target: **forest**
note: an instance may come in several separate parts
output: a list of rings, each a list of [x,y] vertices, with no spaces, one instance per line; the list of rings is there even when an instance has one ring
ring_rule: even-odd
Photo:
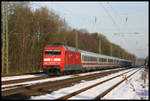
[[[49,9],[45,7],[43,7],[33,10],[31,6],[30,2],[9,2],[8,5],[8,39],[9,48],[8,52],[9,54],[8,58],[9,62],[9,73],[18,73],[37,72],[41,70],[42,70],[42,53],[45,46],[54,43],[62,43],[65,45],[75,47],[75,35],[78,34],[78,49],[84,50],[92,52],[99,53],[99,38],[101,41],[101,54],[120,58],[125,59],[132,60],[134,63],[136,56],[128,52],[124,49],[120,47],[120,46],[110,42],[102,33],[90,33],[89,34],[88,29],[77,29],[71,28],[66,21],[66,20],[61,18],[60,15],[56,14],[55,11]],[[7,73],[6,72],[6,69],[7,68],[3,67],[4,69],[3,74]],[[1,25],[3,24],[3,20],[1,20]],[[2,44],[3,39],[1,39],[1,44]],[[2,50],[3,45],[1,45]],[[2,35],[0,36],[3,36],[3,32]]]

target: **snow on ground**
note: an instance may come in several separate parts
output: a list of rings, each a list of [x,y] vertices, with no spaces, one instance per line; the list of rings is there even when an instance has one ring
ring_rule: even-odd
[[[99,79],[89,81],[85,81],[83,80],[82,82],[75,85],[71,87],[63,88],[59,90],[55,91],[50,94],[43,95],[39,96],[31,96],[31,99],[39,99],[37,100],[42,99],[55,99],[59,97],[61,97],[65,95],[81,89],[91,85],[107,79],[112,77],[118,75],[127,71],[128,71],[130,70],[126,70],[113,74],[109,75]],[[74,96],[76,97],[69,98],[72,99],[91,99],[97,95],[95,94],[100,94],[100,91],[102,91],[97,89],[99,89],[108,87],[112,86],[112,82],[111,82],[106,85],[105,83],[105,86],[100,85],[91,89],[89,90],[91,90],[89,94],[88,91],[86,91],[82,93],[79,93],[81,94]],[[115,83],[117,83],[120,78],[115,80],[117,81],[115,82],[114,81],[113,79],[113,83]],[[135,67],[133,72],[137,70],[137,68],[136,70]]]
[[[8,87],[20,85],[28,85],[26,84],[32,85],[33,84],[46,82],[59,80],[68,79],[69,78],[73,78],[73,76],[63,76],[61,77],[57,77],[45,79],[37,80],[25,82],[12,84],[4,85],[0,86],[3,87]]]
[[[20,85],[32,85],[33,84],[46,82],[60,80],[71,78],[73,78],[77,76],[81,76],[93,74],[98,73],[109,71],[111,70],[106,70],[102,71],[98,71],[85,73],[83,73],[74,75],[70,75],[58,77],[51,78],[38,80],[31,81],[19,83],[10,84],[6,85],[2,85],[1,87],[3,88],[4,87],[8,87]],[[9,79],[10,80],[14,79],[25,78],[25,75],[20,77],[18,75],[16,78],[16,76],[8,78],[7,81]],[[34,74],[33,76],[31,75],[26,76],[28,77],[28,78],[32,76],[33,78]],[[112,69],[115,70],[117,69]],[[41,76],[43,75],[38,75]],[[6,76],[5,78],[7,78]]]
[[[122,77],[118,77],[102,84],[90,89],[79,94],[70,98],[69,97],[69,101],[71,99],[89,99],[87,100],[91,99],[91,100],[95,98],[97,96],[102,93],[107,89],[108,89],[114,85],[116,84],[123,79]],[[128,74],[129,75],[134,72],[136,71],[133,71]]]
[[[24,79],[37,77],[46,76],[46,74],[31,74],[27,75],[23,75],[17,76],[3,77],[0,79],[3,81],[8,81],[13,80]]]
[[[149,97],[149,91],[148,86],[149,88],[149,83],[148,74],[147,77],[145,80],[145,84],[144,81],[142,78],[143,75],[145,74],[143,70],[142,70],[140,71],[133,76],[132,76],[127,80],[121,84],[116,88],[111,91],[110,93],[103,97],[103,99],[143,99],[141,98],[146,99],[150,98]],[[145,85],[145,88],[142,87],[142,85]]]

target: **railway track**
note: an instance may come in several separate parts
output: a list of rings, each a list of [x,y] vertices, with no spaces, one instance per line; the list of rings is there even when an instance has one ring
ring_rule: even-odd
[[[9,98],[16,99],[22,99],[22,98],[26,99],[30,97],[31,96],[36,96],[49,93],[53,91],[57,90],[61,88],[67,87],[72,85],[72,84],[80,82],[82,80],[92,80],[108,75],[113,73],[118,72],[122,70],[126,70],[124,69],[120,69],[118,70],[114,70],[100,73],[88,75],[86,75],[78,77],[79,76],[72,78],[70,78],[63,80],[52,81],[48,82],[29,85],[21,85],[18,87],[14,87],[11,89],[3,90],[2,93],[2,98],[5,99]]]
[[[79,94],[92,88],[104,83],[116,78],[128,73],[129,72],[125,72],[125,73],[120,74],[116,76],[110,78],[97,83],[92,85],[79,90],[74,92],[58,98],[55,100],[66,100],[74,96]],[[94,100],[99,100],[107,94],[116,87],[127,79],[133,75],[138,71],[140,70],[140,69],[136,71],[131,74],[122,80],[117,83],[111,87],[107,89],[103,92],[95,97]],[[131,69],[130,73],[132,71]]]
[[[15,85],[13,86],[9,86],[10,83],[10,85],[13,84],[11,85],[16,84],[16,88],[18,86],[22,86],[27,84],[27,82],[34,81],[35,80],[39,81],[37,80],[45,80],[43,79],[48,80],[49,78],[58,77],[62,77],[60,75],[54,76],[49,76],[45,74],[38,75],[36,74],[35,73],[33,77],[33,75],[25,75],[17,76],[17,79],[16,76],[4,77],[2,79],[2,89],[15,87]],[[81,74],[82,76],[83,73],[79,73],[77,74],[73,74],[76,75],[80,75]],[[25,76],[29,76],[30,77],[25,77]],[[34,78],[35,75],[37,76],[35,77]],[[26,84],[23,83],[25,83],[26,81]],[[113,70],[115,70],[114,68]],[[6,88],[5,86],[6,84]]]
[[[46,74],[42,72],[38,72],[36,73],[32,73],[18,74],[14,74],[10,75],[2,76],[2,85],[7,85],[5,84],[9,85],[7,84],[20,83],[30,81],[44,79],[49,78],[62,76],[60,75],[55,75],[51,76],[53,75],[49,76]],[[83,73],[79,73],[77,74],[81,74]],[[68,75],[67,73],[66,75]]]
[[[30,81],[43,79],[50,78],[47,76],[42,76],[40,77],[36,77],[23,79],[12,80],[6,81],[2,81],[2,85],[7,85],[5,84],[9,85],[7,84],[20,83]]]
[[[31,74],[42,74],[44,72],[33,72],[31,73],[25,73],[13,74],[2,74],[2,77],[5,77],[16,76],[26,75]]]

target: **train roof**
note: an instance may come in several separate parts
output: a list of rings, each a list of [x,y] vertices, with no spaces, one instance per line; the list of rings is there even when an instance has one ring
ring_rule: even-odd
[[[73,47],[67,46],[61,43],[53,43],[55,44],[47,45],[49,47],[65,47],[65,49],[72,51],[77,51],[83,53],[81,54],[85,54],[88,55],[86,54],[93,56],[100,56],[105,58],[114,59],[121,61],[123,61],[132,62],[129,60],[122,59],[115,57],[109,56],[98,53],[90,52],[83,50],[77,49]]]
[[[62,45],[64,44],[57,43],[59,44],[53,44],[45,46],[48,47],[63,47],[68,50],[73,51],[79,51],[79,50],[73,47]]]
[[[46,46],[51,47],[55,47],[62,46],[66,46],[64,44],[60,43],[52,43],[54,44],[46,45]]]

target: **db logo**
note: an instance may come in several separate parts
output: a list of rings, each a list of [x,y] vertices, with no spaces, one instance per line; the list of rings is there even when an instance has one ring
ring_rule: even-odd
[[[78,54],[77,56],[76,54],[76,58],[79,58]]]

